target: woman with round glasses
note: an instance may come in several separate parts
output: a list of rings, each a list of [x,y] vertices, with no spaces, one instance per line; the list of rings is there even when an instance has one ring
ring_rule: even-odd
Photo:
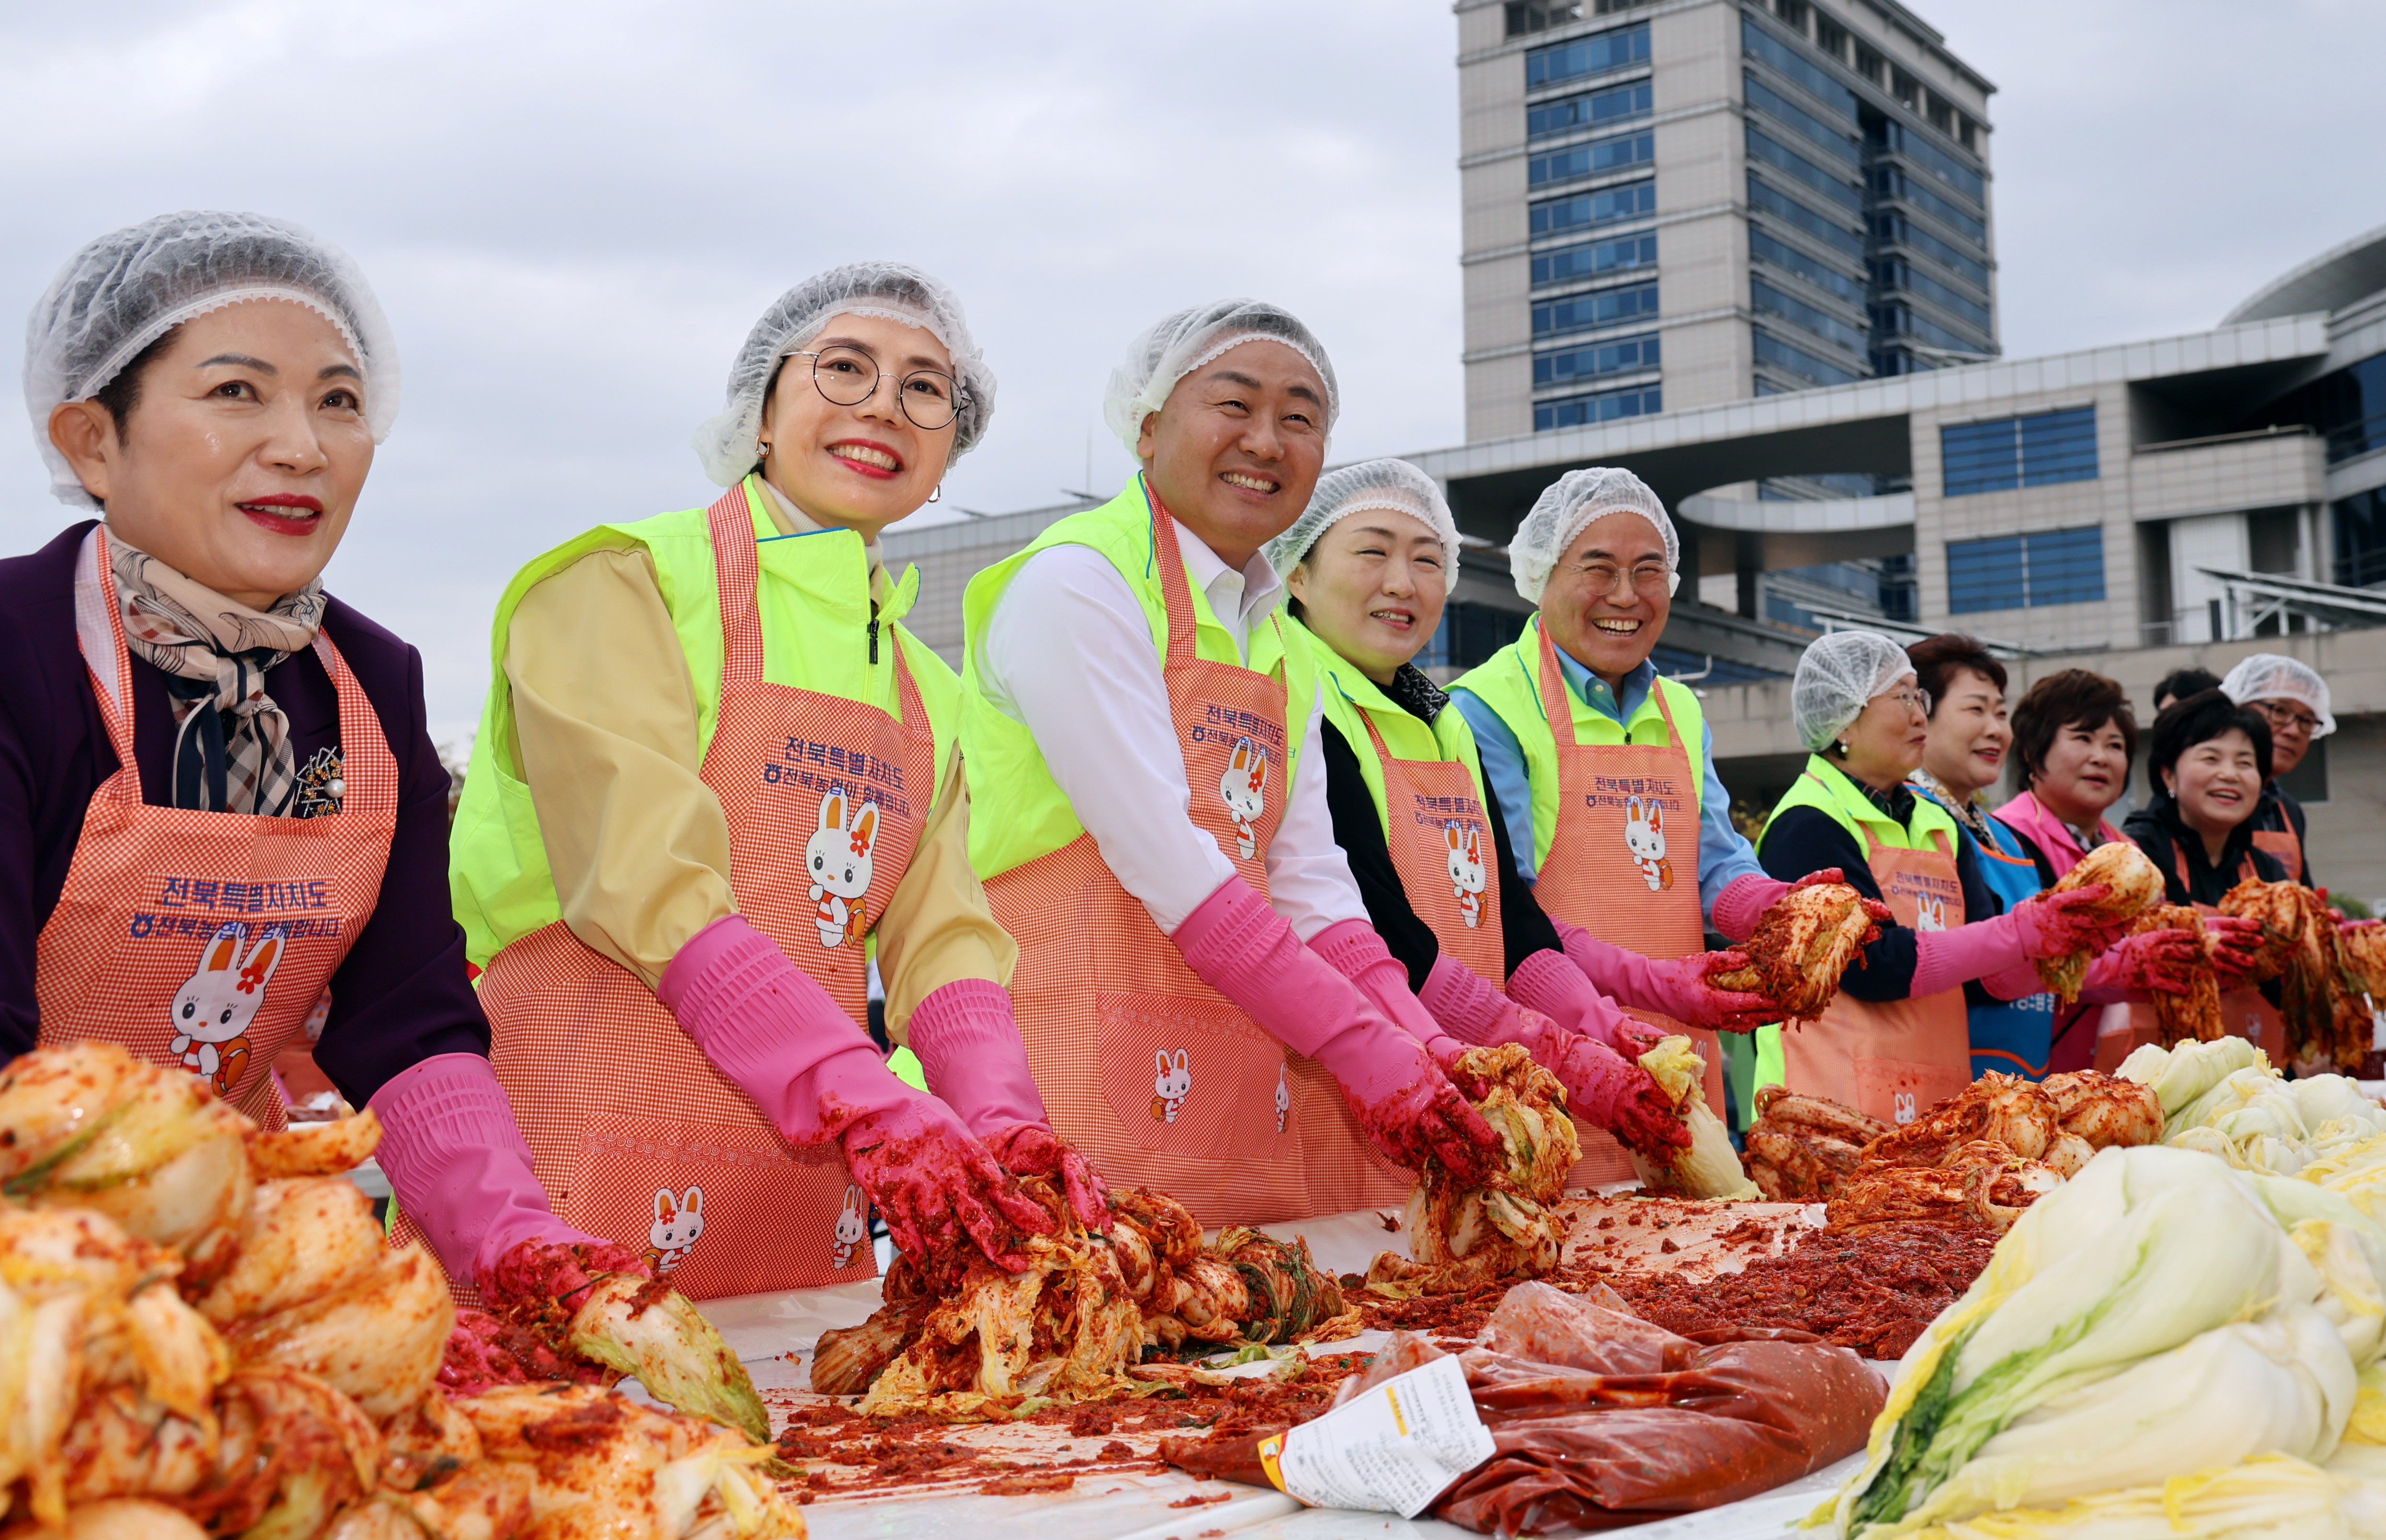
[[[2006,912],[1982,877],[1972,840],[1945,808],[1906,784],[1923,760],[1929,735],[1930,701],[1905,650],[1883,635],[1855,631],[1827,634],[1806,648],[1791,685],[1792,722],[1811,753],[1803,771],[1777,807],[1757,844],[1759,858],[1773,876],[1790,882],[1823,868],[1838,868],[1858,894],[1885,904],[1894,917],[1841,976],[1840,995],[1822,1019],[1782,1033],[1781,1080],[1794,1092],[1829,1097],[1892,1123],[1906,1123],[1972,1081],[1966,1001],[1975,982],[1980,1001],[2018,999],[2041,989],[2032,960],[2069,953],[2085,943],[2108,953],[2091,984],[2143,983],[2185,933],[2156,933],[2114,947],[2116,928],[2101,927],[2078,910],[2106,892],[2097,884],[2026,899]]]
[[[951,291],[915,269],[882,262],[835,269],[789,290],[759,320],[731,369],[725,409],[696,435],[705,471],[727,492],[710,506],[595,529],[529,564],[499,602],[493,686],[456,826],[453,890],[494,1032],[493,1061],[514,1098],[556,1209],[593,1233],[672,1252],[681,1288],[697,1297],[845,1282],[875,1274],[862,1219],[874,1202],[907,1257],[940,1271],[976,1253],[1008,1269],[1024,1265],[1023,1239],[1054,1227],[1012,1174],[1056,1176],[1086,1223],[1107,1224],[1099,1178],[1052,1133],[1003,990],[1016,956],[966,859],[968,811],[956,747],[960,682],[900,621],[917,596],[917,571],[889,578],[879,533],[933,499],[949,465],[984,436],[995,387]],[[898,1081],[864,1031],[867,972],[873,959],[885,985],[887,1032],[918,1054],[931,1093]]]

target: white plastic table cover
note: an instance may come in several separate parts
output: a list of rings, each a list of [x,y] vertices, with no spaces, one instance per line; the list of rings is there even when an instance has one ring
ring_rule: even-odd
[[[1033,1534],[1036,1540],[1459,1540],[1475,1533],[1432,1520],[1403,1521],[1389,1514],[1305,1509],[1282,1493],[1229,1483],[1199,1481],[1174,1471],[1160,1474],[1088,1472],[1067,1493],[1010,1496],[971,1495],[823,1500],[805,1506],[804,1514],[815,1540],[986,1540],[986,1536]],[[701,1306],[765,1393],[809,1388],[810,1351],[823,1332],[862,1322],[880,1304],[879,1284],[869,1283],[722,1298]],[[1859,1454],[1759,1497],[1630,1529],[1637,1540],[1777,1540],[1863,1461]],[[1388,1232],[1377,1211],[1362,1211],[1260,1228],[1281,1238],[1307,1237],[1315,1262],[1333,1272],[1362,1272],[1386,1248],[1406,1253],[1405,1233]],[[1324,1350],[1364,1350],[1380,1345],[1387,1334],[1374,1331]],[[1224,1498],[1181,1509],[1169,1505],[1197,1495]],[[1252,1364],[1245,1371],[1265,1373],[1268,1365]]]

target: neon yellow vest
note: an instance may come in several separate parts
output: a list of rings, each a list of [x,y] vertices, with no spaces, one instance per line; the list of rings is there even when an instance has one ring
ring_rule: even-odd
[[[1764,834],[1785,811],[1797,807],[1815,808],[1832,817],[1868,856],[1867,830],[1877,845],[1908,850],[1939,848],[1935,835],[1943,835],[1945,850],[1953,856],[1960,842],[1959,829],[1953,817],[1931,797],[1916,795],[1915,811],[1909,823],[1902,826],[1892,820],[1829,759],[1811,754],[1803,774],[1798,777],[1767,819]],[[1764,833],[1755,842],[1761,853]]]
[[[713,551],[705,507],[594,529],[531,561],[510,582],[497,606],[492,632],[493,679],[451,839],[451,895],[472,964],[484,969],[503,946],[559,919],[560,909],[530,791],[515,759],[519,748],[505,658],[513,614],[529,588],[592,552],[634,547],[647,551],[686,657],[698,710],[700,748],[709,746],[718,717],[723,654]],[[783,537],[769,515],[758,479],[749,477],[743,486],[759,546],[757,599],[764,646],[764,674],[768,682],[871,704],[900,717],[894,648],[903,649],[935,735],[939,781],[954,746],[960,706],[959,680],[940,657],[895,622],[910,609],[919,589],[917,568],[889,584],[878,615],[877,663],[869,662],[868,627],[872,618],[867,559],[860,535],[842,528]]]
[[[1555,739],[1543,710],[1539,687],[1538,616],[1528,620],[1521,637],[1454,682],[1488,704],[1515,736],[1525,757],[1531,795],[1536,869],[1546,861],[1554,838],[1560,799]],[[1583,745],[1665,745],[1671,741],[1657,694],[1662,691],[1688,757],[1693,806],[1702,807],[1705,766],[1703,711],[1697,695],[1689,686],[1660,677],[1626,723],[1620,724],[1568,689],[1576,742]]]
[[[1118,570],[1143,607],[1158,656],[1164,657],[1167,632],[1164,593],[1155,564],[1149,509],[1139,473],[1110,504],[1060,520],[1022,551],[973,577],[963,598],[965,646],[961,728],[965,773],[973,811],[969,831],[972,863],[983,879],[991,879],[1068,845],[1085,832],[1065,795],[1054,781],[1032,732],[986,702],[979,675],[986,628],[1009,584],[1027,560],[1045,549],[1074,543],[1099,551]],[[1205,659],[1276,674],[1287,683],[1287,795],[1300,770],[1300,745],[1318,686],[1314,656],[1307,647],[1286,648],[1276,638],[1277,626],[1291,624],[1279,614],[1251,636],[1250,664],[1244,665],[1230,633],[1215,617],[1200,586],[1188,583],[1196,622],[1196,653]],[[1179,542],[1193,538],[1179,528]]]
[[[1388,841],[1390,826],[1382,766],[1366,729],[1371,720],[1392,755],[1401,759],[1462,763],[1469,770],[1478,799],[1488,800],[1476,742],[1463,714],[1453,707],[1444,708],[1430,727],[1391,699],[1360,670],[1297,620],[1287,619],[1285,629],[1288,645],[1309,646],[1319,673],[1323,716],[1351,747]]]

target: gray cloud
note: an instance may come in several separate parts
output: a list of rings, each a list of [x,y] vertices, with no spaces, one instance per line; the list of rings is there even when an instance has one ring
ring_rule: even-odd
[[[487,617],[503,582],[526,557],[586,526],[707,499],[689,444],[749,322],[779,291],[831,262],[880,254],[914,261],[955,283],[1002,382],[994,433],[953,475],[947,502],[981,510],[1033,507],[1086,479],[1114,486],[1129,464],[1099,423],[1100,387],[1127,338],[1167,308],[1226,294],[1262,294],[1304,314],[1329,344],[1348,395],[1336,457],[1432,447],[1461,435],[1454,26],[1446,6],[1350,0],[1174,6],[474,3],[334,8],[253,2],[11,9],[0,18],[0,94],[14,109],[0,148],[0,195],[13,214],[0,250],[0,310],[23,314],[68,253],[95,233],[176,207],[248,207],[297,219],[352,250],[374,278],[406,355],[407,402],[330,583],[423,649],[433,723],[448,736],[470,730],[487,678]],[[2277,270],[2383,218],[2379,157],[2357,126],[2386,17],[2367,4],[1943,0],[1919,7],[1993,80],[2006,346],[2029,353],[2203,327]],[[47,500],[29,434],[0,434],[0,483],[20,489],[10,549],[30,549],[69,517]]]

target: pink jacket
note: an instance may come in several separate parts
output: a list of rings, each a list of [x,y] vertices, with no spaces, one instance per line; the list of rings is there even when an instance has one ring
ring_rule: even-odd
[[[2086,855],[2069,828],[2039,802],[2033,794],[2026,791],[1994,810],[1994,816],[2029,839],[2047,858],[2058,881]],[[2121,832],[2100,818],[2097,831],[2101,844],[2123,840]]]

